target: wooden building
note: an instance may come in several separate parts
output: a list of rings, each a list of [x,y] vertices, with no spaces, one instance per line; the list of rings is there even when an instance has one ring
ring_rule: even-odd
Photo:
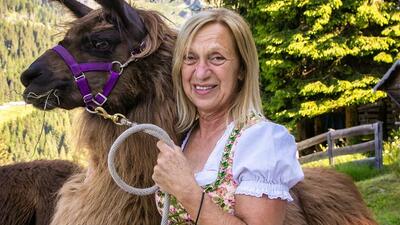
[[[373,89],[374,91],[381,90],[387,92],[388,95],[399,108],[400,106],[400,60],[397,60],[385,74],[380,81]]]

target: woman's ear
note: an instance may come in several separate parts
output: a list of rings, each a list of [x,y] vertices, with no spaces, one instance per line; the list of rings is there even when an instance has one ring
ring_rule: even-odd
[[[245,70],[243,64],[240,65],[240,66],[238,78],[239,81],[243,81],[245,76],[246,71]]]
[[[239,81],[243,81],[244,80],[244,76],[242,70],[239,74],[238,79]]]

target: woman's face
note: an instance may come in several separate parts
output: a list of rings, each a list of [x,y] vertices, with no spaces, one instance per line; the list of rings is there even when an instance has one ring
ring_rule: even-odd
[[[229,107],[237,93],[237,89],[239,73],[239,57],[232,34],[228,28],[218,23],[214,23],[206,25],[200,29],[194,37],[183,62],[182,69],[182,81],[185,94],[196,107],[200,115],[208,115],[218,113],[225,113]]]

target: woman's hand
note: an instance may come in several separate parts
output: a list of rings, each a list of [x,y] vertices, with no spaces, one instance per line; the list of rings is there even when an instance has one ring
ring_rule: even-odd
[[[162,190],[167,192],[173,195],[179,199],[185,194],[190,193],[193,188],[198,188],[197,184],[194,177],[194,173],[189,163],[178,146],[174,146],[174,149],[173,149],[162,141],[157,141],[157,147],[159,148],[160,152],[158,156],[157,163],[154,168],[153,176],[152,177],[155,182]]]
[[[152,178],[161,189],[175,196],[183,205],[190,215],[194,218],[197,216],[203,190],[196,183],[193,170],[180,148],[175,145],[173,149],[160,140],[157,145],[160,151]],[[235,195],[236,202],[235,209],[235,216],[224,212],[221,208],[214,203],[208,195],[206,195],[203,204],[199,220],[200,224],[215,225],[225,224],[236,225],[252,224],[256,225],[260,224],[268,224],[274,225],[283,224],[286,208],[286,202],[278,199],[272,200],[265,197],[261,198],[243,195]]]

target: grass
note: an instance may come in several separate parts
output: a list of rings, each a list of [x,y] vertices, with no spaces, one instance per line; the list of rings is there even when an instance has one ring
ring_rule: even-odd
[[[395,165],[386,165],[380,170],[376,169],[372,166],[368,165],[347,162],[331,166],[335,169],[352,177],[360,191],[368,207],[372,212],[379,225],[400,225],[400,176],[395,171]]]
[[[5,109],[0,110],[0,124],[10,121],[11,121],[19,117],[24,117],[31,114],[33,112],[34,108],[30,105],[18,105],[16,106],[12,106]]]
[[[378,170],[374,167],[366,164],[356,164],[351,162],[347,162],[347,163],[338,164],[333,166],[337,171],[344,173],[352,177],[354,181],[361,181],[373,178],[390,172],[386,167],[380,170]]]
[[[386,173],[367,180],[360,181],[356,183],[359,189],[362,194],[364,199],[368,206],[372,211],[376,219],[380,225],[400,225],[400,178],[393,173]]]
[[[400,225],[400,175],[398,171],[398,164],[400,164],[400,160],[396,159],[388,160],[389,159],[384,160],[384,167],[380,170],[376,169],[372,166],[365,164],[354,163],[349,161],[366,158],[360,154],[358,155],[351,155],[335,158],[335,165],[331,167],[340,172],[347,174],[352,177],[360,191],[367,205],[375,216],[375,218],[380,225]],[[314,167],[318,166],[329,167],[329,163],[327,159],[315,162],[304,164],[305,167]],[[387,158],[388,153],[384,154],[384,158]]]

